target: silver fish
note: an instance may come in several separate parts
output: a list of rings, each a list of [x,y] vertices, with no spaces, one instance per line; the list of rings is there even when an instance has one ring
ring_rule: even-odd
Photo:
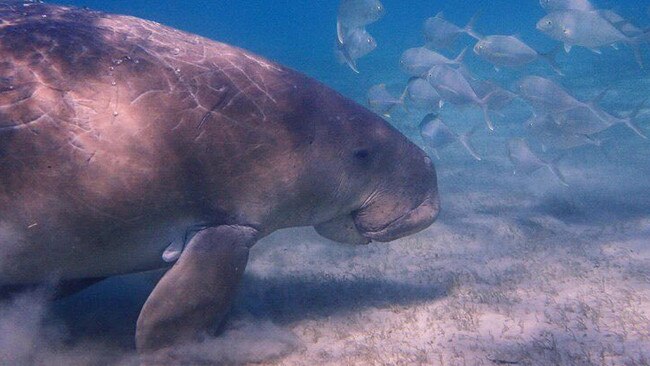
[[[555,60],[556,50],[544,54],[539,53],[515,36],[495,35],[491,35],[484,38],[475,44],[473,50],[478,56],[489,62],[497,67],[519,67],[535,61],[541,59],[549,63],[555,72],[562,75],[560,69]]]
[[[345,43],[345,35],[349,29],[365,27],[367,25],[377,21],[385,15],[385,8],[379,0],[342,0],[339,4],[337,16],[337,34],[340,43]]]
[[[554,118],[560,126],[562,130],[568,133],[587,135],[598,133],[616,125],[625,125],[635,133],[642,138],[647,139],[647,137],[641,130],[634,121],[637,117],[645,102],[644,100],[631,112],[627,115],[621,117],[612,115],[601,108],[594,102],[584,103],[576,107],[557,114]]]
[[[434,65],[460,65],[462,62],[466,54],[466,49],[464,49],[456,58],[452,60],[440,54],[425,47],[409,48],[402,53],[400,60],[400,67],[407,75],[414,77],[423,77]]]
[[[556,165],[558,159],[549,162],[542,159],[535,154],[524,139],[520,138],[517,138],[507,141],[507,153],[509,159],[515,168],[515,173],[519,173],[529,175],[536,171],[545,167],[549,169],[551,172],[563,185],[568,186],[568,184]]]
[[[356,61],[360,58],[363,57],[374,50],[377,46],[375,39],[363,28],[355,28],[345,35],[344,42],[342,43],[337,41],[337,57],[341,63],[346,63],[355,73],[359,73]]]
[[[404,104],[403,97],[397,98],[390,94],[390,93],[386,88],[386,84],[379,84],[371,87],[368,92],[367,97],[368,103],[372,110],[378,113],[387,117],[390,117],[390,113],[396,106]]]
[[[539,0],[540,4],[543,9],[548,12],[556,11],[561,10],[573,10],[588,11],[595,10],[594,6],[587,0]]]
[[[505,89],[504,89],[495,83],[491,81],[479,80],[471,78],[471,76],[466,76],[467,79],[479,98],[484,98],[489,95],[488,101],[488,109],[492,111],[499,111],[506,107],[517,98],[516,94]]]
[[[597,11],[561,10],[555,11],[547,15],[538,22],[536,26],[539,31],[554,39],[564,43],[566,52],[569,52],[573,46],[583,46],[599,53],[598,48],[606,46],[613,46],[618,43],[626,44],[631,47],[634,52],[637,62],[643,67],[639,45],[644,41],[643,34],[632,37],[627,35],[608,20],[612,13]]]
[[[551,115],[533,115],[524,125],[530,135],[540,142],[544,151],[550,150],[566,150],[588,145],[601,146],[603,141],[591,135],[571,133],[564,131]]]
[[[618,14],[610,10],[599,10],[600,16],[604,18],[620,31],[626,35],[630,37],[635,37],[643,34],[643,30],[637,27],[627,20]]]
[[[430,69],[427,75],[427,81],[437,90],[443,101],[458,105],[474,104],[478,106],[482,109],[485,121],[490,130],[494,130],[494,126],[491,120],[488,112],[489,108],[489,101],[493,94],[493,92],[481,98],[477,94],[466,77],[464,72],[459,69],[453,68],[447,65],[436,65]]]
[[[461,28],[450,22],[444,19],[443,13],[439,12],[436,16],[426,19],[423,29],[425,38],[429,46],[440,49],[445,48],[449,48],[458,38],[462,34],[466,34],[480,41],[482,37],[474,31],[473,27],[478,15],[473,16],[465,27]]]
[[[429,82],[424,79],[414,77],[409,80],[406,89],[406,96],[407,98],[415,108],[422,109],[431,112],[436,112],[442,108],[442,101],[440,96],[436,90]]]
[[[470,142],[470,137],[476,132],[477,128],[475,128],[468,132],[460,135],[452,131],[442,120],[437,114],[429,114],[424,117],[419,126],[421,137],[428,147],[432,149],[434,153],[439,159],[438,150],[455,142],[460,142],[473,158],[477,160],[482,160],[473,147]]]
[[[537,76],[526,76],[516,82],[516,88],[519,95],[530,104],[537,113],[541,115],[553,112],[558,112],[570,109],[580,105],[582,103],[572,96],[559,85],[548,79]]]
[[[554,119],[561,127],[563,131],[568,134],[591,135],[605,130],[617,124],[621,124],[626,126],[642,138],[647,138],[634,121],[637,117],[645,101],[639,104],[631,113],[624,117],[616,117],[605,111],[597,104],[606,95],[607,89],[588,102],[581,101],[572,96],[560,86],[550,80],[536,76],[526,76],[516,83],[520,96],[530,104],[538,115],[552,114]]]

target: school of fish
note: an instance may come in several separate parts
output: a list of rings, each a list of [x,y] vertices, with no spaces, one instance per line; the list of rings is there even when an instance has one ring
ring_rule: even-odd
[[[532,63],[543,62],[560,79],[565,75],[555,57],[563,50],[568,54],[574,46],[587,48],[600,55],[602,48],[624,45],[631,49],[640,68],[644,68],[641,47],[650,43],[650,31],[641,29],[612,10],[596,8],[589,0],[538,0],[546,15],[536,23],[536,30],[560,43],[554,49],[541,51],[533,47],[516,35],[481,35],[475,31],[476,15],[469,20],[466,26],[460,27],[445,19],[441,12],[425,20],[423,26],[424,45],[404,50],[399,60],[399,69],[410,78],[399,96],[390,93],[385,84],[374,85],[368,92],[367,101],[371,109],[389,119],[395,109],[401,107],[407,113],[418,111],[426,113],[419,126],[422,142],[430,153],[440,159],[440,150],[458,141],[476,161],[482,159],[471,144],[470,139],[479,126],[460,134],[446,124],[439,113],[444,106],[473,106],[481,110],[486,127],[490,132],[497,129],[490,114],[498,113],[517,98],[529,104],[532,114],[524,124],[528,137],[540,147],[541,152],[536,152],[526,138],[516,137],[507,141],[505,151],[517,174],[529,175],[544,168],[548,169],[562,185],[569,186],[568,181],[557,166],[565,151],[584,146],[601,147],[606,140],[598,135],[616,125],[624,126],[640,138],[647,139],[646,133],[639,125],[638,118],[646,100],[637,101],[636,108],[629,112],[608,111],[599,104],[607,94],[608,88],[590,100],[580,100],[558,82],[538,75],[525,75],[516,82],[512,91],[501,87],[493,82],[475,77],[464,63],[469,48],[450,58],[440,52],[451,47],[462,35],[477,41],[471,50],[480,59],[488,63],[498,71],[502,68],[521,69]],[[341,0],[337,20],[337,49],[339,60],[358,73],[357,60],[376,48],[377,42],[366,30],[366,26],[382,18],[386,10],[379,0]],[[555,154],[555,158],[543,157],[549,152]]]

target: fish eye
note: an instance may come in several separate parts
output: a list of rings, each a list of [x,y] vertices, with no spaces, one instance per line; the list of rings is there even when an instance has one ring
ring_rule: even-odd
[[[549,20],[545,23],[550,26],[551,25],[554,23],[550,20]]]
[[[368,38],[367,41],[369,44],[372,44],[372,39],[370,38]]]

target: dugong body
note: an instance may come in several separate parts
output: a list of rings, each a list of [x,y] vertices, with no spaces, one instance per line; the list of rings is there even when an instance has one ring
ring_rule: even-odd
[[[261,238],[282,227],[314,226],[321,235],[343,242],[363,244],[372,241],[390,241],[426,228],[436,219],[439,209],[435,170],[429,157],[381,118],[308,77],[243,50],[137,18],[44,4],[3,1],[0,5],[0,235],[0,286],[95,278],[171,266],[145,303],[137,324],[136,345],[143,355],[155,354],[176,343],[189,340],[224,317],[247,261],[248,249]]]

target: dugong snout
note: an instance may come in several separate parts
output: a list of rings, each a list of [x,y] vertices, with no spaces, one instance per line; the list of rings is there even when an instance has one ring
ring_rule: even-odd
[[[432,190],[421,204],[414,209],[393,221],[384,228],[380,230],[371,232],[364,232],[362,235],[370,240],[382,242],[389,242],[418,232],[430,226],[438,217],[440,209],[440,200],[436,190]]]
[[[390,189],[375,191],[362,207],[348,214],[336,217],[329,221],[314,226],[317,232],[322,236],[338,242],[352,244],[367,244],[372,241],[389,242],[418,232],[428,227],[437,219],[440,209],[440,199],[438,193],[436,173],[430,158],[424,158],[425,166],[419,165],[413,170],[417,172],[415,177],[404,178],[402,174],[397,180],[402,184],[394,190]]]
[[[411,144],[395,165],[392,174],[388,174],[385,182],[360,209],[353,213],[353,220],[358,231],[363,237],[373,241],[388,242],[416,233],[430,226],[438,217],[440,209],[440,200],[438,192],[436,170],[430,158],[423,151]]]

